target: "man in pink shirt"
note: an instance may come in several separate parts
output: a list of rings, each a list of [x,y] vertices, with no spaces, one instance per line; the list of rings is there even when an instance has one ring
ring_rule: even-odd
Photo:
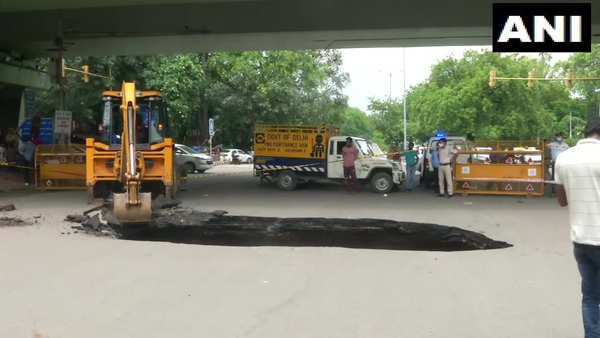
[[[342,148],[343,162],[343,166],[346,188],[348,192],[351,192],[350,179],[354,180],[355,190],[360,193],[361,189],[360,184],[357,178],[355,168],[355,162],[358,158],[358,150],[353,144],[352,137],[346,137],[346,145]]]

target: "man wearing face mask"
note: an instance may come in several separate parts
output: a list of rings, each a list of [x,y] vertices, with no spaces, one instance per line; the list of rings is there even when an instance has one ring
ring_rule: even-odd
[[[448,197],[453,197],[453,183],[452,176],[451,163],[455,156],[458,151],[452,146],[447,145],[447,141],[446,138],[441,138],[438,143],[439,145],[438,153],[439,163],[438,175],[439,183],[439,196],[443,198],[446,188],[448,193]]]
[[[564,142],[563,134],[564,133],[560,132],[555,135],[555,140],[547,145],[551,151],[551,156],[552,160],[551,164],[552,172],[552,178],[554,181],[555,175],[555,165],[558,155],[570,147],[566,142]],[[553,196],[556,192],[556,187],[553,183],[551,191]]]

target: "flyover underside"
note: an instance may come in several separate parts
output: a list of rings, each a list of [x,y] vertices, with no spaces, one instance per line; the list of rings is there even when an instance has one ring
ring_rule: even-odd
[[[141,55],[186,53],[193,52],[261,50],[286,49],[327,49],[377,47],[398,47],[473,45],[486,45],[490,43],[489,28],[482,27],[477,29],[464,28],[447,31],[436,29],[351,31],[342,32],[328,31],[301,32],[257,33],[225,34],[153,36],[149,37],[118,37],[77,40],[74,46],[67,49],[64,55],[73,56]],[[41,51],[47,48],[45,43],[34,43],[29,46]]]
[[[63,37],[66,55],[131,55],[230,50],[329,48],[405,46],[474,45],[491,44],[491,0],[434,0],[430,1],[386,0],[335,0],[223,1],[208,1],[191,0],[186,4],[174,4],[166,0],[125,0],[122,6],[91,6],[90,2],[83,1],[80,8],[72,8],[59,1],[56,6],[38,3],[38,10],[29,10],[28,6],[12,8],[0,3],[0,49],[8,50],[29,51],[29,55],[52,54],[58,37]],[[600,11],[592,11],[593,41],[600,41]],[[600,6],[600,1],[595,0],[596,6]]]

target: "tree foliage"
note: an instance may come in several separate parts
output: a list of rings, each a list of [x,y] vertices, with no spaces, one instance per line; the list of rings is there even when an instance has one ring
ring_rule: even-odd
[[[577,77],[591,77],[600,78],[600,44],[593,44],[591,53],[575,53],[565,62],[559,64],[562,71],[562,75],[566,75],[567,72],[571,72]],[[577,116],[585,120],[600,116],[600,81],[575,81],[573,88],[573,94],[579,98],[584,107],[585,114]]]
[[[403,102],[399,100],[380,100],[372,98],[369,107],[369,114],[348,106],[343,90],[349,76],[342,72],[341,53],[331,50],[308,50],[304,51],[257,51],[137,57],[70,58],[66,63],[74,69],[88,63],[92,72],[105,74],[112,70],[113,82],[95,79],[86,84],[82,82],[79,74],[69,74],[65,88],[65,108],[73,111],[74,118],[94,124],[99,120],[101,91],[110,88],[119,89],[122,81],[135,80],[140,90],[161,90],[168,104],[171,134],[178,141],[193,145],[199,144],[207,140],[207,118],[214,118],[217,131],[214,143],[245,148],[251,147],[253,123],[330,124],[340,127],[341,133],[373,139],[383,147],[403,141]],[[461,58],[449,57],[434,65],[427,80],[411,88],[407,94],[407,139],[414,141],[424,140],[439,130],[464,135],[471,134],[477,139],[545,139],[552,133],[561,131],[567,135],[571,122],[575,137],[580,137],[587,119],[597,116],[600,101],[599,82],[577,81],[571,90],[559,81],[537,81],[532,89],[526,86],[526,81],[498,81],[495,88],[488,87],[489,71],[494,69],[500,77],[525,77],[533,68],[537,77],[564,76],[568,70],[581,77],[600,77],[600,45],[593,45],[591,53],[576,53],[567,61],[552,65],[548,54],[540,54],[536,59],[519,55],[504,55],[487,51],[469,51]],[[61,87],[55,86],[48,91],[38,93],[38,108],[46,116],[61,105]]]
[[[170,130],[173,137],[191,144],[205,142],[208,136],[206,124],[201,115],[214,118],[217,131],[215,143],[246,148],[251,147],[253,123],[341,124],[347,100],[342,92],[348,76],[341,71],[341,56],[339,52],[330,50],[311,51],[254,51],[234,53],[191,54],[167,56],[132,57],[78,58],[67,59],[69,67],[78,68],[84,64],[90,64],[93,72],[106,73],[111,69],[114,81],[93,80],[86,84],[75,75],[70,74],[65,89],[65,108],[73,111],[75,119],[97,121],[99,117],[101,92],[110,87],[118,90],[122,81],[136,81],[139,90],[161,90],[168,105]],[[61,86],[54,87],[38,96],[39,103],[44,111],[52,111],[61,105]]]
[[[477,139],[519,139],[544,138],[556,129],[559,123],[568,112],[577,108],[577,104],[570,98],[568,89],[562,84],[549,81],[538,81],[533,88],[528,88],[525,81],[506,81],[498,80],[495,88],[490,88],[488,84],[490,70],[494,69],[501,77],[526,77],[530,70],[535,69],[536,77],[553,77],[558,72],[550,66],[546,58],[534,59],[516,55],[503,56],[497,53],[468,51],[462,59],[447,58],[433,67],[431,75],[427,81],[412,89],[407,98],[411,119],[416,122],[417,134],[422,137],[430,135],[439,130],[465,135],[472,134]]]
[[[375,128],[372,120],[366,113],[361,110],[357,108],[352,107],[348,107],[345,111],[343,120],[340,126],[340,133],[343,135],[348,135],[365,138],[366,139],[372,139],[374,135]]]
[[[537,81],[532,89],[526,86],[526,81],[506,81],[498,80],[495,88],[489,88],[489,70],[496,70],[499,77],[527,77],[529,70],[535,70],[536,77],[549,77],[564,76],[565,64],[551,65],[549,55],[541,54],[537,59],[518,55],[503,55],[486,51],[482,52],[468,51],[463,58],[458,59],[451,57],[445,59],[434,65],[428,79],[408,91],[407,96],[408,117],[407,130],[407,139],[416,141],[424,140],[438,131],[442,131],[464,135],[472,135],[477,139],[529,139],[536,138],[545,139],[552,133],[561,131],[568,135],[571,112],[574,138],[580,134],[589,115],[586,110],[589,100],[584,96],[572,93],[563,83],[554,81]],[[372,99],[369,108],[371,112],[370,118],[375,126],[374,137],[386,145],[393,143],[400,144],[403,137],[403,102],[399,100],[382,100]],[[590,95],[593,91],[593,86],[580,84],[581,90]],[[594,61],[580,61],[584,54],[575,54],[571,59],[579,60],[579,64],[587,64]],[[595,45],[596,52],[600,51]]]

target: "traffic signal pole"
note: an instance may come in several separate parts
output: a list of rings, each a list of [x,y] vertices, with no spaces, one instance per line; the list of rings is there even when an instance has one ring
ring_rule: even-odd
[[[527,81],[528,87],[533,88],[535,81],[565,81],[566,86],[570,89],[575,81],[596,81],[600,80],[600,78],[596,77],[582,77],[580,78],[574,77],[573,73],[569,72],[567,73],[566,77],[547,78],[535,77],[535,71],[530,71],[527,77],[498,77],[496,70],[490,70],[489,77],[489,87],[496,87],[496,80],[523,80]]]

